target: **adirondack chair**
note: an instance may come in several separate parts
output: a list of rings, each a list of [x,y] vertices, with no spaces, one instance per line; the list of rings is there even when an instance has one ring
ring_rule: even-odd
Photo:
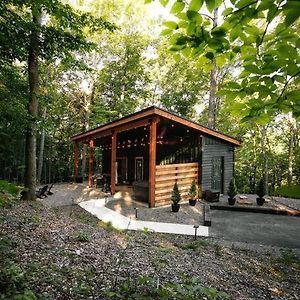
[[[48,189],[48,185],[45,185],[36,192],[36,197],[42,199],[43,197],[47,197],[46,193]]]
[[[51,190],[54,184],[52,183],[47,192],[47,195],[51,195],[49,196],[53,195],[53,191],[52,193]]]

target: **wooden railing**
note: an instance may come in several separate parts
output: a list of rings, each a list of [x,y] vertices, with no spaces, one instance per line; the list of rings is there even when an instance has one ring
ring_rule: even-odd
[[[177,182],[182,199],[183,200],[188,200],[188,193],[192,182],[195,178],[197,184],[199,168],[197,161],[192,163],[187,163],[164,165],[160,165],[156,166],[155,187],[155,206],[165,205],[166,204],[171,203],[171,197],[174,184]]]

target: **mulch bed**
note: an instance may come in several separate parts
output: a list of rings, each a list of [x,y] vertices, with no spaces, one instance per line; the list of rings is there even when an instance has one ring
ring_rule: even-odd
[[[300,281],[300,272],[299,259],[291,252],[283,252],[279,249],[259,247],[259,251],[247,250],[234,246],[225,246],[212,239],[198,239],[194,242],[192,237],[157,234],[142,232],[116,232],[110,227],[98,222],[98,220],[77,206],[61,207],[55,210],[47,208],[38,203],[22,202],[12,208],[6,209],[0,208],[0,244],[5,239],[12,241],[11,247],[6,248],[5,255],[0,256],[1,262],[8,258],[18,264],[22,269],[29,286],[40,298],[55,299],[105,299],[103,291],[114,284],[116,280],[121,281],[127,278],[135,279],[142,275],[159,278],[160,282],[180,282],[182,273],[200,278],[204,285],[225,291],[234,299],[299,299]]]

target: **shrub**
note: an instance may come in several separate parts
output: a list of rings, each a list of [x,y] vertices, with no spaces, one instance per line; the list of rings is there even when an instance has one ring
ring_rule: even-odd
[[[174,205],[176,205],[180,202],[181,198],[180,192],[179,191],[177,182],[175,182],[172,193],[171,200],[172,201]]]
[[[236,180],[232,179],[229,184],[227,193],[230,199],[236,198],[234,197],[237,195],[236,184],[235,186],[235,181]]]
[[[158,286],[156,279],[148,276],[141,276],[137,279],[128,279],[119,283],[117,287],[105,291],[106,297],[109,299],[167,299],[190,300],[195,299],[204,300],[209,300],[228,299],[229,295],[214,288],[203,287],[198,277],[185,277],[181,283],[173,282],[168,282]]]
[[[283,186],[277,189],[273,193],[274,196],[279,196],[283,197],[292,198],[300,199],[300,185],[296,185],[292,186]]]
[[[76,239],[77,241],[82,242],[89,242],[91,239],[91,237],[89,233],[82,231],[81,231],[77,234]]]
[[[17,196],[20,190],[21,189],[17,186],[9,182],[4,180],[0,180],[0,192],[3,193],[7,193],[13,196]]]
[[[256,194],[257,194],[259,198],[263,198],[265,194],[265,190],[264,181],[262,177],[259,182],[256,189]]]
[[[25,273],[18,264],[11,261],[2,262],[0,274],[0,287],[1,293],[0,299],[6,299],[25,300],[35,300],[36,298],[35,294],[29,288],[26,280]],[[1,296],[5,296],[3,298]]]
[[[195,180],[193,180],[191,184],[191,186],[189,192],[189,196],[193,201],[197,196],[197,186]]]
[[[18,196],[19,192],[23,189],[9,182],[4,180],[0,180],[0,207],[11,207]]]

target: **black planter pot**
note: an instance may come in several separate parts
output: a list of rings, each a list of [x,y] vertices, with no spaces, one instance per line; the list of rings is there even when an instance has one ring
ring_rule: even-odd
[[[265,200],[266,199],[262,198],[258,197],[259,198],[256,198],[257,205],[262,206],[264,204]]]
[[[234,198],[228,198],[228,204],[230,205],[234,205],[236,201],[236,199]]]
[[[197,201],[196,199],[189,199],[189,205],[191,206],[195,206]]]
[[[171,205],[172,211],[173,212],[178,212],[180,207],[180,204],[173,204]]]

